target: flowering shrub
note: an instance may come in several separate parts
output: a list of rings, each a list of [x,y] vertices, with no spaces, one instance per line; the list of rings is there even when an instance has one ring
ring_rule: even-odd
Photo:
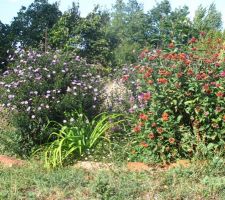
[[[197,153],[197,155],[206,156],[220,151],[224,151],[225,145],[225,67],[224,51],[225,47],[222,39],[208,40],[207,48],[203,48],[204,38],[200,37],[199,41],[195,38],[190,39],[188,46],[178,49],[175,44],[170,44],[167,50],[156,49],[151,51],[145,50],[140,54],[140,63],[131,67],[127,74],[123,76],[124,81],[133,92],[133,96],[131,102],[130,113],[135,119],[132,124],[131,130],[134,139],[131,145],[130,159],[135,159],[140,158],[145,161],[153,160],[156,161],[171,161],[180,157],[190,157]]]
[[[13,111],[16,127],[21,131],[21,142],[23,142],[23,147],[30,146],[44,142],[49,135],[43,130],[48,120],[53,120],[61,123],[63,120],[64,113],[82,107],[83,111],[90,117],[96,114],[98,110],[100,90],[101,90],[103,79],[101,75],[105,72],[95,66],[89,65],[77,56],[72,53],[63,53],[59,51],[42,53],[31,50],[27,51],[21,50],[14,55],[11,59],[12,63],[8,70],[0,78],[0,99],[2,106]]]

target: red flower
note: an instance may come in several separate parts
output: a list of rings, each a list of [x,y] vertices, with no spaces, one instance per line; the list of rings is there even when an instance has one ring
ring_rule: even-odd
[[[221,78],[222,77],[225,77],[225,71],[224,71],[220,73]]]
[[[220,91],[216,93],[216,96],[219,97],[223,97],[224,95],[224,93]]]
[[[157,80],[159,84],[164,84],[168,83],[168,80],[165,78],[161,78],[157,79]]]
[[[203,84],[203,89],[206,93],[210,94],[211,92],[210,87],[209,89],[209,84],[205,84],[204,86]]]
[[[215,66],[218,67],[221,65],[221,64],[217,62],[216,64],[215,62]]]
[[[158,129],[157,127],[157,132],[160,134],[164,132],[164,131],[160,126]]]
[[[183,62],[187,65],[188,65],[192,62],[190,60],[186,60]]]
[[[177,72],[177,77],[180,78],[184,75],[182,74],[184,73],[180,72],[178,74]]]
[[[139,122],[138,125],[139,126],[141,127],[145,125],[144,124],[143,122]]]
[[[175,139],[173,138],[169,138],[169,142],[170,144],[174,144],[175,143]]]
[[[147,148],[149,145],[144,141],[143,140],[140,144],[140,146],[145,147],[143,148]]]
[[[147,78],[151,76],[153,71],[153,69],[151,68],[149,69],[147,69],[149,70],[145,73],[144,78]]]
[[[205,73],[198,73],[196,76],[197,80],[202,80],[207,78],[209,76]]]
[[[141,130],[141,126],[138,125],[134,127],[133,130],[135,133],[139,133]]]
[[[169,119],[169,114],[165,112],[162,114],[162,120],[164,121],[168,121]]]
[[[155,127],[158,125],[155,123],[156,122],[152,123],[152,125],[150,126]]]
[[[194,37],[192,37],[189,41],[189,43],[193,43],[197,42],[197,39]]]
[[[181,53],[180,52],[179,57],[181,60],[185,60],[187,56],[186,55],[185,53]]]
[[[149,133],[148,137],[149,137],[152,141],[155,137],[154,133]]]
[[[142,120],[147,121],[148,120],[148,116],[145,114],[143,113],[139,115],[139,118]]]
[[[123,83],[124,82],[128,80],[129,76],[130,75],[124,75],[122,78]]]
[[[225,114],[223,117],[224,123],[225,121]]]
[[[190,76],[194,74],[194,73],[192,69],[188,69],[187,74],[188,75]]]
[[[160,74],[158,75],[166,76],[170,76],[171,74],[172,73],[168,71],[163,69],[160,69],[158,73]]]
[[[150,100],[151,96],[151,93],[149,92],[145,93],[143,93],[143,97],[144,101],[146,101]]]
[[[152,80],[148,80],[148,84],[150,84],[150,85],[154,83],[154,81]]]

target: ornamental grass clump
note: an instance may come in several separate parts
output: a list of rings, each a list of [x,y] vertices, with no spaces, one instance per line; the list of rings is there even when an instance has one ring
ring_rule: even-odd
[[[100,91],[103,85],[103,80],[104,70],[88,64],[79,57],[72,53],[66,53],[59,51],[40,52],[32,50],[21,50],[16,52],[10,59],[11,63],[8,68],[0,78],[0,100],[1,106],[9,110],[13,113],[14,123],[20,135],[21,150],[29,151],[32,147],[46,142],[49,135],[48,131],[44,131],[48,120],[52,120],[61,123],[63,119],[63,113],[82,107],[84,111],[90,118],[98,113]]]
[[[104,139],[104,134],[109,131],[114,127],[119,124],[123,122],[121,119],[122,115],[120,114],[111,114],[103,113],[97,116],[90,121],[87,116],[82,113],[75,111],[70,114],[67,114],[63,124],[59,124],[59,131],[53,132],[50,136],[50,141],[49,145],[45,148],[45,163],[46,167],[51,168],[59,167],[69,161],[76,159],[76,160],[81,159],[82,156],[86,155],[90,155],[91,152],[96,146],[100,140]]]
[[[144,50],[140,56],[140,61],[138,64],[131,66],[131,70],[123,78],[126,85],[133,93],[133,99],[130,105],[130,114],[134,119],[132,123],[131,130],[134,139],[131,144],[130,159],[146,161],[172,161],[178,158],[189,158],[195,155],[202,156],[211,156],[217,153],[224,153],[225,143],[225,74],[224,43],[222,39],[216,38],[215,39],[200,37],[198,41],[196,38],[190,38],[189,45],[182,48],[177,48],[175,44],[167,49]]]

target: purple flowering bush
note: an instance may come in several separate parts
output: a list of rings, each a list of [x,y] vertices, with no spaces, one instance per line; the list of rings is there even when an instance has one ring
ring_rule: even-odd
[[[21,50],[16,52],[11,58],[11,63],[8,68],[0,78],[0,100],[1,106],[6,108],[12,112],[15,126],[17,127],[20,133],[22,147],[26,150],[36,145],[46,142],[49,136],[49,131],[44,130],[48,120],[62,123],[64,119],[64,112],[70,112],[82,108],[82,110],[87,116],[91,118],[98,113],[100,97],[100,91],[103,85],[103,80],[104,70],[96,66],[87,64],[84,60],[72,53],[64,53],[60,51],[51,51],[43,53],[32,50],[27,51]]]

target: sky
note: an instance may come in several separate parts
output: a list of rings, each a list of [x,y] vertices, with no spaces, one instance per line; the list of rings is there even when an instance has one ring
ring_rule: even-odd
[[[18,11],[20,10],[21,6],[28,6],[34,1],[32,0],[0,0],[0,22],[9,24],[17,14]],[[201,3],[204,7],[208,7],[213,1],[216,4],[217,10],[221,12],[223,16],[222,15],[224,27],[225,27],[225,0],[170,0],[173,9],[177,8],[181,6],[187,5],[189,8],[190,13],[190,17],[193,18],[195,11]],[[103,8],[110,9],[113,4],[114,4],[116,0],[58,0],[56,1],[60,1],[60,10],[63,12],[69,8],[71,7],[73,1],[78,2],[79,2],[80,8],[81,16],[85,16],[90,12],[91,12],[94,7],[94,5],[99,4]],[[139,3],[142,3],[146,12],[156,5],[156,2],[160,2],[160,0],[138,0]],[[48,0],[51,4],[57,0]]]

